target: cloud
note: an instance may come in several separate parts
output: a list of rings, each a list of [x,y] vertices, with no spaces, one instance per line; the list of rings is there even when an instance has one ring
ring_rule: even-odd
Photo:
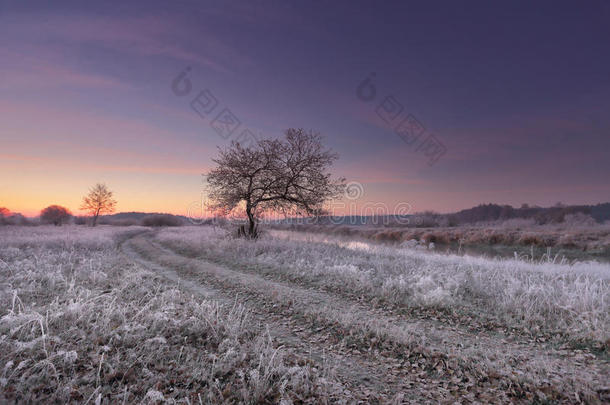
[[[205,169],[198,166],[184,166],[182,162],[178,161],[170,162],[153,163],[147,165],[140,163],[135,163],[130,159],[131,163],[121,165],[103,164],[95,163],[86,157],[94,153],[95,148],[88,148],[80,146],[73,146],[70,152],[71,157],[55,157],[15,154],[0,154],[0,162],[4,161],[19,162],[27,163],[28,168],[46,166],[56,169],[61,168],[66,168],[80,171],[92,171],[90,170],[109,172],[134,173],[165,174],[177,174],[200,175]],[[99,152],[116,154],[121,155],[125,151],[102,149],[97,149]],[[132,157],[137,156],[144,161],[150,162],[151,158],[147,155],[137,155],[131,154]]]
[[[99,16],[77,14],[63,15],[51,13],[42,13],[38,15],[14,13],[3,17],[3,25],[0,29],[6,46],[11,47],[20,42],[31,48],[35,45],[35,54],[40,51],[49,53],[49,48],[69,54],[74,51],[74,47],[82,45],[88,46],[97,45],[132,55],[151,56],[160,56],[204,66],[223,73],[231,72],[230,64],[220,61],[235,62],[242,64],[251,64],[252,62],[212,35],[201,35],[196,37],[170,18],[160,18],[151,16],[110,18]],[[186,44],[191,44],[189,49]]]
[[[0,75],[5,79],[0,82],[0,90],[41,90],[49,88],[121,89],[128,88],[128,84],[111,77],[92,73],[79,72],[64,65],[58,64],[48,60],[41,60],[40,57],[35,57],[27,55],[18,55],[5,49],[0,49],[0,59],[6,61],[19,59],[19,66],[9,66],[6,64],[0,67]]]
[[[207,146],[204,142],[198,143],[180,141],[176,133],[156,126],[150,122],[143,120],[102,115],[76,108],[65,109],[52,107],[43,103],[35,103],[0,100],[0,119],[3,123],[0,133],[3,139],[3,155],[12,155],[25,157],[48,156],[59,159],[65,159],[78,168],[78,164],[114,167],[133,167],[150,171],[149,167],[158,166],[162,170],[184,171],[190,173],[197,167],[201,173],[200,158],[214,152],[213,146]]]

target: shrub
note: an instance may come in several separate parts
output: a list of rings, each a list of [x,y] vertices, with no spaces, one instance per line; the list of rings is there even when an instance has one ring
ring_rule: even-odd
[[[21,214],[12,212],[6,208],[0,206],[0,225],[34,225],[33,221],[32,221]]]
[[[8,222],[6,222],[10,225],[29,226],[37,225],[40,224],[36,221],[32,219],[26,217],[21,214],[17,213],[15,213],[8,217]]]
[[[66,208],[61,206],[55,205],[51,205],[41,211],[40,217],[42,222],[52,224],[56,226],[60,226],[63,224],[68,222],[72,216],[71,212]]]
[[[10,211],[6,208],[4,207],[0,207],[0,225],[4,225],[8,223],[7,219],[9,216],[10,215]]]

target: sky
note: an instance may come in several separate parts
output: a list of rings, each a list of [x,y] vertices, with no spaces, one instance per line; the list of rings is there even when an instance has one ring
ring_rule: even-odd
[[[450,212],[484,203],[520,205],[591,204],[610,201],[610,1],[415,2],[195,1],[98,2],[0,0],[0,206],[32,216],[50,204],[64,205],[77,214],[82,197],[93,184],[103,181],[116,195],[118,211],[168,212],[185,215],[205,197],[202,173],[211,168],[218,149],[241,137],[281,137],[284,130],[294,126],[323,134],[326,145],[339,154],[333,173],[359,185],[359,198],[344,205],[343,210],[379,203],[392,207],[407,203],[413,212],[428,210]],[[396,134],[408,122],[418,123],[409,129],[412,139]],[[219,126],[228,113],[236,125]]]

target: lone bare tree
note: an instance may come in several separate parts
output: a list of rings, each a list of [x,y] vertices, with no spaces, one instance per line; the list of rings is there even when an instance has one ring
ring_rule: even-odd
[[[262,213],[272,211],[292,212],[296,214],[320,214],[324,203],[340,194],[345,186],[345,179],[332,179],[329,170],[338,156],[330,150],[323,147],[321,136],[317,133],[300,129],[288,129],[285,133],[285,138],[281,140],[263,139],[246,148],[237,142],[232,142],[231,147],[220,149],[218,158],[213,160],[218,165],[207,173],[207,179],[212,208],[226,212],[232,211],[241,203],[245,203],[245,212],[249,224],[247,235],[252,238],[257,237],[256,222]]]
[[[88,195],[83,198],[83,202],[80,209],[88,212],[93,218],[92,226],[96,226],[97,220],[100,214],[105,214],[114,212],[116,206],[116,202],[113,198],[113,192],[109,190],[105,184],[98,183],[90,189]]]
[[[43,222],[47,223],[51,223],[56,226],[60,226],[68,221],[72,216],[71,212],[67,208],[57,205],[51,205],[42,210],[40,214],[40,218]]]

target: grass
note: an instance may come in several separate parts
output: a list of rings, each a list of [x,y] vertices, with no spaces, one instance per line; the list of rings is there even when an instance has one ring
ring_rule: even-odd
[[[590,262],[564,263],[548,255],[544,260],[528,258],[500,259],[437,254],[416,243],[388,246],[336,236],[271,230],[256,241],[233,238],[231,230],[211,227],[150,228],[103,227],[2,227],[0,233],[0,402],[167,403],[320,403],[397,398],[404,394],[413,401],[459,399],[484,402],[574,401],[574,395],[594,403],[607,394],[602,381],[607,365],[610,265]],[[365,365],[375,382],[370,384],[357,375],[336,371],[340,364]],[[188,285],[208,288],[219,301],[191,295]],[[306,354],[310,350],[328,352],[331,364]],[[378,390],[376,397],[353,389],[361,383],[364,391]],[[142,257],[135,265],[128,256],[130,249]],[[380,382],[394,384],[393,389],[383,393]],[[165,278],[164,272],[174,272],[176,283]],[[266,323],[282,329],[268,331]]]
[[[534,334],[547,333],[563,336],[567,339],[585,340],[606,344],[609,338],[610,305],[607,299],[610,288],[610,265],[591,262],[564,264],[545,261],[532,263],[514,259],[493,259],[437,254],[415,249],[385,246],[316,234],[273,231],[254,244],[243,240],[236,240],[207,228],[192,228],[187,231],[165,230],[158,236],[161,242],[180,249],[187,249],[217,261],[230,261],[259,266],[264,271],[306,281],[320,286],[375,298],[398,306],[414,308],[440,308],[452,312],[463,312],[480,319],[492,318],[506,327],[521,328]]]
[[[19,228],[0,228],[0,266],[2,274],[0,303],[0,400],[23,402],[93,402],[129,403],[133,402],[236,403],[258,403],[300,400],[314,403],[332,398],[330,380],[312,371],[310,366],[296,364],[295,355],[279,347],[252,320],[249,311],[239,304],[224,306],[212,301],[196,299],[144,269],[126,261],[116,249],[121,240],[142,229],[90,228],[72,227],[59,230],[53,227]]]
[[[587,255],[607,258],[610,254],[610,227],[609,223],[590,225],[576,225],[568,223],[537,225],[527,221],[511,221],[497,223],[465,225],[453,227],[411,228],[401,228],[366,226],[349,226],[345,225],[337,226],[298,225],[287,227],[293,230],[309,233],[317,233],[326,234],[336,237],[346,237],[367,239],[374,242],[385,242],[398,244],[410,240],[447,245],[480,246],[510,246],[516,249],[533,246],[541,248],[551,247],[555,249],[561,249],[576,257]],[[277,226],[278,229],[288,228],[285,226]],[[579,250],[582,254],[578,255]]]

